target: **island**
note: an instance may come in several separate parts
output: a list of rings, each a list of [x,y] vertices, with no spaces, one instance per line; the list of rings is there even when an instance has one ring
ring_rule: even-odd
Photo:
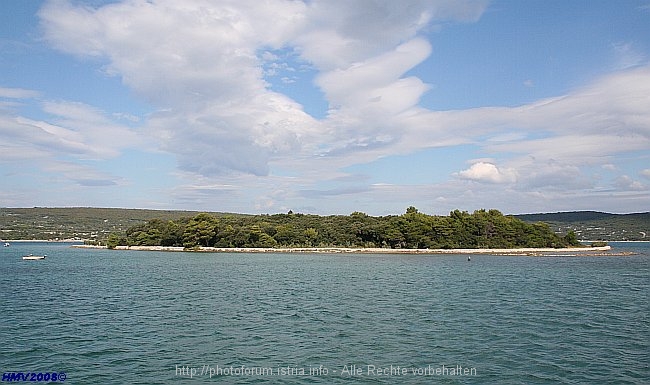
[[[165,246],[117,246],[112,249],[116,250],[151,251],[174,252],[189,252],[226,253],[316,253],[339,254],[466,254],[471,254],[512,256],[561,257],[586,256],[624,256],[635,255],[635,253],[627,251],[619,251],[613,252],[611,246],[590,246],[559,248],[521,248],[499,249],[400,249],[378,248],[353,248],[331,247],[297,248],[230,248],[208,247],[197,247],[189,249],[183,247]],[[73,245],[72,248],[109,248],[104,245]]]
[[[321,216],[289,212],[285,214],[263,215],[215,215],[204,213],[174,220],[154,219],[132,226],[125,231],[111,233],[104,242],[89,242],[90,246],[96,245],[113,249],[188,251],[302,252],[432,253],[452,252],[457,253],[487,250],[491,253],[507,253],[511,252],[528,253],[544,250],[576,249],[584,247],[572,231],[562,234],[555,234],[544,222],[528,223],[514,217],[503,215],[499,210],[477,210],[471,213],[454,209],[448,216],[427,215],[412,206],[407,208],[405,214],[374,217],[357,211],[349,215]],[[607,246],[601,243],[591,250],[598,251],[606,250]]]

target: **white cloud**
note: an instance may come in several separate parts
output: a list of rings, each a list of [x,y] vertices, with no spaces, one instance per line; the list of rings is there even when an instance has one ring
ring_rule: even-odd
[[[84,56],[97,56],[107,59],[109,71],[121,76],[126,84],[151,101],[160,106],[186,107],[203,101],[226,104],[262,91],[265,87],[256,52],[259,47],[282,45],[294,29],[299,26],[304,4],[299,2],[275,1],[261,3],[256,1],[218,2],[196,0],[182,2],[161,0],[154,2],[138,1],[110,4],[97,9],[77,7],[63,1],[48,2],[41,11],[40,15],[47,39],[61,50]]]
[[[560,191],[569,191],[588,190],[595,187],[595,181],[591,178],[584,175],[578,166],[555,161],[548,161],[544,162],[532,162],[522,165],[517,169],[521,176],[517,189],[523,191],[547,191],[551,190]]]
[[[44,170],[59,176],[61,180],[70,180],[81,186],[90,187],[99,187],[114,186],[123,183],[122,178],[112,174],[100,171],[93,167],[72,162],[62,161],[54,161],[44,166]]]
[[[509,183],[516,180],[516,176],[513,170],[503,169],[499,169],[494,163],[478,162],[473,164],[470,168],[459,172],[458,174],[461,178],[479,182],[496,183]]]
[[[307,11],[308,23],[298,36],[293,40],[302,52],[302,56],[324,71],[348,68],[355,63],[362,62],[391,50],[396,46],[411,39],[422,29],[434,22],[446,20],[473,21],[477,20],[486,8],[488,2],[481,0],[477,1],[467,0],[456,1],[416,0],[405,2],[375,0],[368,1],[326,0],[311,2]]]
[[[19,88],[10,88],[0,87],[0,98],[19,99],[35,98],[40,96],[40,93],[38,91],[30,90]]]
[[[616,179],[616,184],[619,189],[625,190],[642,191],[648,189],[641,182],[637,181],[626,175],[623,175]]]
[[[649,178],[650,180],[650,169],[645,169],[640,172],[640,175],[646,178]]]
[[[411,113],[401,115],[403,131],[399,141],[386,151],[400,150],[406,152],[419,149],[460,144],[474,144],[489,154],[501,154],[508,158],[500,162],[506,168],[516,170],[517,182],[521,189],[545,186],[569,189],[588,188],[595,183],[583,174],[582,168],[587,166],[611,164],[617,155],[650,149],[650,111],[647,107],[650,103],[650,67],[642,67],[607,76],[590,85],[566,95],[512,108],[504,107],[481,108],[459,111],[437,112],[413,109]],[[466,176],[475,175],[468,172]]]
[[[120,155],[124,149],[144,146],[145,141],[129,128],[112,122],[104,112],[85,104],[61,101],[37,101],[34,105],[45,118],[38,120],[25,117],[12,109],[0,111],[0,162],[5,169],[13,170],[18,166],[21,175],[41,179],[54,197],[56,188],[69,181],[72,185],[88,187],[99,187],[114,186],[123,183],[123,178],[101,170],[97,166],[96,161],[114,158]],[[13,93],[14,97],[28,98],[39,94],[31,91]],[[32,196],[33,201],[42,201],[43,197]],[[71,200],[63,195],[66,202]]]
[[[340,115],[354,116],[362,119],[373,118],[372,124],[399,113],[417,104],[420,96],[429,88],[418,79],[413,77],[401,78],[403,74],[428,57],[431,50],[429,43],[421,39],[415,39],[398,46],[393,50],[364,62],[357,63],[346,69],[341,69],[324,73],[318,77],[317,83],[323,90],[334,109],[343,111],[333,111],[336,119],[345,119]]]
[[[401,75],[428,56],[431,48],[427,42],[413,37],[433,20],[475,21],[486,7],[486,1],[415,1],[404,4],[391,1],[352,2],[346,1],[317,1],[309,2],[274,0],[261,3],[257,1],[207,1],[203,0],[142,2],[138,1],[109,4],[97,9],[75,6],[65,0],[47,2],[40,13],[46,39],[61,50],[81,56],[94,56],[106,59],[108,72],[121,76],[124,83],[162,110],[152,116],[147,126],[150,133],[158,138],[166,151],[176,154],[183,169],[203,175],[221,174],[230,170],[261,175],[268,174],[270,161],[295,153],[311,154],[324,143],[333,148],[342,138],[345,147],[351,130],[359,128],[359,122],[374,115],[376,121],[384,121],[377,113],[389,117],[413,106],[428,87],[415,77],[401,79]],[[273,60],[268,48],[276,49],[292,45],[302,57],[322,70],[319,83],[337,114],[324,125],[305,113],[301,106],[283,95],[270,91],[264,79],[263,60]],[[367,133],[360,132],[352,142],[366,141]]]
[[[61,0],[47,2],[40,13],[46,40],[62,51],[103,61],[106,72],[117,77],[157,109],[137,131],[148,136],[150,144],[175,156],[188,185],[174,189],[174,196],[209,203],[210,196],[248,196],[244,202],[258,202],[261,207],[285,207],[290,199],[310,205],[303,195],[322,197],[349,192],[376,200],[389,188],[407,195],[407,188],[371,185],[369,181],[320,187],[314,181],[339,181],[348,175],[340,170],[353,164],[370,162],[384,156],[469,144],[490,161],[478,161],[435,189],[452,194],[447,203],[463,207],[455,198],[476,195],[464,180],[486,182],[480,188],[510,188],[498,196],[504,203],[531,188],[549,201],[583,188],[598,196],[599,182],[584,174],[587,166],[617,167],[615,155],[650,149],[650,67],[634,59],[632,68],[606,76],[570,93],[516,107],[491,107],[452,111],[435,111],[421,107],[418,101],[430,87],[417,77],[404,75],[431,55],[432,47],[420,34],[443,20],[475,21],[486,8],[486,1],[322,1],[186,0],[128,1],[108,4],[96,9]],[[8,130],[25,145],[0,156],[16,156],[27,147],[28,138],[34,138],[31,148],[55,147],[79,157],[106,158],[117,155],[129,141],[143,146],[141,136],[109,119],[93,107],[64,102],[45,102],[43,109],[56,117],[47,121],[9,119]],[[330,105],[328,117],[319,121],[303,111],[301,104],[271,89],[264,76],[284,76],[289,69],[279,52],[291,52],[297,63],[306,62],[317,74],[315,81]],[[0,96],[35,97],[31,92],[0,89]],[[634,52],[623,44],[617,48],[621,54]],[[276,167],[292,177],[279,177],[273,173]],[[246,186],[224,190],[220,185]],[[273,195],[275,190],[295,193]]]
[[[43,130],[75,143],[83,147],[84,156],[95,158],[109,158],[118,156],[124,148],[146,147],[146,140],[128,127],[115,123],[102,111],[82,103],[74,102],[59,102],[43,102],[43,111],[55,116],[52,120],[56,125],[41,122],[35,123]]]
[[[301,106],[283,95],[270,91],[263,78],[263,69],[255,51],[262,47],[283,45],[303,21],[306,7],[303,3],[284,1],[256,2],[211,2],[198,0],[185,2],[167,1],[115,3],[98,9],[78,8],[59,1],[48,3],[41,12],[46,38],[61,49],[81,55],[88,54],[106,58],[111,71],[122,76],[124,82],[162,110],[151,117],[147,125],[148,132],[159,140],[162,148],[177,155],[182,169],[205,175],[214,175],[232,170],[260,175],[268,174],[268,162],[273,155],[298,150],[299,139],[319,124],[302,110]]]

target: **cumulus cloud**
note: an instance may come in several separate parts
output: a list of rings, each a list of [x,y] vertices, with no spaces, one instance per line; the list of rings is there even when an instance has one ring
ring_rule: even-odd
[[[508,186],[514,195],[531,188],[543,190],[548,198],[561,189],[597,189],[597,181],[585,174],[585,168],[602,166],[616,172],[616,154],[650,149],[650,66],[644,65],[629,44],[613,46],[627,64],[620,70],[566,94],[514,107],[497,106],[453,111],[437,111],[420,106],[420,98],[431,87],[408,72],[431,56],[432,46],[420,32],[437,28],[442,21],[473,22],[485,12],[486,1],[418,0],[404,2],[385,0],[352,1],[340,0],[291,1],[222,0],[169,0],[112,2],[95,8],[64,0],[48,0],[39,13],[46,41],[64,52],[101,61],[105,74],[116,77],[155,108],[137,131],[148,136],[149,144],[174,155],[187,180],[203,180],[175,190],[201,201],[220,189],[211,188],[216,177],[230,185],[254,185],[260,196],[269,197],[278,184],[289,183],[293,186],[282,191],[304,191],[303,196],[322,197],[345,193],[382,194],[387,187],[363,185],[314,188],[314,180],[340,181],[348,175],[340,170],[355,163],[371,162],[385,156],[469,144],[491,161],[477,161],[439,188],[457,196],[468,180],[487,184],[494,188]],[[46,122],[0,115],[7,122],[3,129],[25,144],[29,135],[37,149],[55,146],[68,153],[95,158],[114,157],[122,148],[117,137],[142,144],[141,137],[89,106],[66,102],[45,102],[42,108],[55,118]],[[265,78],[290,69],[279,52],[289,52],[316,72],[315,81],[330,107],[324,120],[311,117],[296,100],[273,90]],[[34,97],[29,90],[0,89],[0,97]],[[272,175],[275,167],[292,176],[284,179]],[[620,178],[618,186],[641,187]],[[1,156],[21,156],[15,148]],[[262,201],[280,201],[279,195]],[[253,178],[264,175],[266,182]]]
[[[413,38],[421,29],[426,28],[433,23],[446,20],[475,21],[480,17],[487,5],[487,1],[462,0],[458,1],[438,0],[417,0],[406,2],[400,2],[380,0],[358,1],[334,0],[312,1],[307,10],[308,23],[293,40],[304,58],[313,63],[321,70],[326,72],[338,69],[346,69],[355,64],[380,55]]]
[[[339,111],[337,119],[341,119],[341,114],[354,115],[365,118],[373,118],[373,124],[385,117],[397,114],[417,104],[420,96],[429,88],[418,79],[414,77],[402,78],[402,75],[428,57],[431,50],[429,43],[422,39],[413,39],[380,56],[374,57],[367,61],[358,63],[348,68],[327,72],[319,76],[317,83],[323,90],[334,109],[343,109],[343,114]]]
[[[270,91],[263,78],[263,70],[256,51],[265,46],[278,47],[284,44],[305,17],[305,3],[285,1],[249,2],[164,1],[132,2],[111,4],[97,9],[76,6],[60,1],[48,3],[40,12],[47,39],[61,49],[79,55],[99,56],[108,61],[108,70],[122,77],[124,83],[159,108],[159,112],[153,114],[147,125],[148,132],[159,140],[162,148],[176,155],[182,169],[205,175],[213,175],[232,170],[260,175],[268,174],[268,161],[273,154],[296,149],[297,138],[317,126],[316,121],[304,112],[301,106],[283,95]]]
[[[342,138],[349,138],[353,120],[357,122],[381,112],[386,117],[414,106],[427,88],[418,78],[400,78],[403,74],[429,55],[430,45],[414,36],[433,21],[446,20],[472,21],[477,19],[486,7],[486,1],[416,1],[405,4],[379,0],[363,2],[335,1],[228,1],[214,2],[199,0],[179,2],[167,0],[112,3],[98,8],[82,7],[63,0],[49,1],[40,12],[46,39],[58,49],[80,56],[95,56],[107,61],[106,72],[122,77],[123,82],[160,109],[148,122],[147,129],[160,141],[162,148],[178,156],[181,168],[203,175],[214,175],[231,171],[268,175],[270,161],[293,152],[313,153],[317,142],[337,143]],[[291,45],[306,60],[321,70],[318,82],[338,116],[332,116],[326,127],[304,112],[301,105],[281,94],[271,91],[264,79],[264,61],[277,59],[266,51]]]
[[[494,163],[478,162],[473,164],[470,168],[459,172],[458,174],[461,178],[479,182],[496,183],[507,183],[512,182],[516,179],[513,170],[500,170]]]
[[[488,154],[504,154],[508,157],[500,162],[504,168],[515,170],[519,189],[548,187],[570,189],[593,188],[595,182],[585,174],[584,168],[592,166],[604,166],[612,170],[612,162],[618,154],[645,150],[650,147],[650,112],[647,108],[650,103],[650,67],[643,67],[612,74],[567,95],[542,100],[517,107],[495,107],[443,112],[421,110],[405,117],[403,127],[407,127],[411,132],[402,136],[402,141],[395,147],[418,148],[434,147],[440,145],[475,144]],[[499,180],[493,166],[481,165],[471,172],[467,170],[462,176],[478,179],[478,170],[493,176],[485,180]]]

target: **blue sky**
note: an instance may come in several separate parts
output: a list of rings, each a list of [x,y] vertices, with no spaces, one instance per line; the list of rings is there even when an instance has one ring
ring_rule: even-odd
[[[11,0],[0,2],[0,207],[81,206],[174,209],[259,213],[297,212],[345,215],[357,210],[373,215],[399,214],[412,205],[427,213],[443,215],[454,209],[496,208],[507,214],[580,210],[596,210],[621,213],[647,211],[650,206],[650,0],[639,1],[349,1],[341,0],[283,1],[132,0],[126,1]]]

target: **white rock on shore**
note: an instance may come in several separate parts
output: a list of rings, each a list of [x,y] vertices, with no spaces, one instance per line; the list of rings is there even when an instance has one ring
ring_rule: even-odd
[[[228,248],[206,247],[187,249],[180,247],[152,246],[117,246],[115,250],[159,251],[180,252],[211,252],[234,253],[353,253],[376,254],[477,254],[500,255],[542,255],[550,253],[554,254],[563,253],[577,254],[610,251],[612,246],[592,247],[566,248],[525,248],[503,249],[398,249],[376,248],[342,248],[336,247],[314,248]],[[87,248],[106,248],[106,246],[76,245],[72,247]]]

